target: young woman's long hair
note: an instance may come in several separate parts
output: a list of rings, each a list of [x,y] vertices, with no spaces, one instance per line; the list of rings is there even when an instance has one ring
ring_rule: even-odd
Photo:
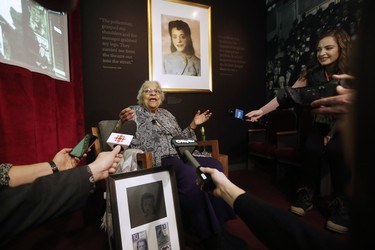
[[[333,37],[336,41],[339,47],[339,57],[336,64],[337,73],[341,74],[345,73],[349,75],[351,71],[350,68],[351,61],[350,56],[352,45],[350,37],[346,31],[341,28],[333,29],[329,30],[321,35],[318,40],[317,45],[323,38],[328,37]],[[300,79],[307,79],[308,75],[312,74],[318,68],[322,67],[318,61],[315,53],[312,57],[308,67],[306,71],[300,73]]]

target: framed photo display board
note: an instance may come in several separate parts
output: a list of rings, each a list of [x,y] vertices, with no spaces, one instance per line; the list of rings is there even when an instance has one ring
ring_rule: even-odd
[[[180,215],[180,209],[174,171],[173,166],[163,166],[129,172],[120,174],[110,175],[108,180],[111,200],[114,234],[114,239],[115,249],[133,250],[142,249],[183,249],[182,226]],[[147,245],[147,248],[138,248],[138,247]]]

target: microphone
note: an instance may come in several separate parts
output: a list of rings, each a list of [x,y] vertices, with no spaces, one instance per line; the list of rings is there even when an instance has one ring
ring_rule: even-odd
[[[240,120],[245,121],[245,114],[244,110],[236,108],[237,109],[228,109],[228,115],[235,118]],[[268,125],[268,121],[262,118],[261,118],[257,120],[256,123],[262,126],[266,126]]]
[[[238,108],[234,109],[228,109],[228,113],[229,115],[234,117],[235,118],[242,120],[244,120],[244,110],[240,109],[236,109]]]
[[[134,120],[130,120],[125,122],[118,132],[112,132],[106,142],[112,148],[116,147],[118,145],[122,146],[121,147],[121,151],[122,151],[126,150],[129,146],[136,132],[137,128],[136,122]]]
[[[199,163],[194,157],[192,153],[198,145],[196,141],[191,139],[189,139],[177,138],[181,136],[177,136],[173,138],[172,137],[171,143],[172,145],[176,150],[181,159],[185,162],[188,161],[194,168],[195,166],[197,176],[199,181],[202,186],[202,189],[209,192],[215,189],[216,186],[212,180],[210,175],[202,172],[200,169],[201,165]]]

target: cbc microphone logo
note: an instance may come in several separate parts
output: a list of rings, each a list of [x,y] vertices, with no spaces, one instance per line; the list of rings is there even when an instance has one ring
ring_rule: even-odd
[[[106,142],[107,142],[107,144],[113,148],[114,147],[117,145],[119,145],[123,147],[124,149],[128,147],[130,144],[133,138],[133,135],[117,133],[112,132],[109,137]]]
[[[116,137],[114,139],[115,142],[118,143],[122,143],[126,141],[126,139],[125,135],[116,135]]]

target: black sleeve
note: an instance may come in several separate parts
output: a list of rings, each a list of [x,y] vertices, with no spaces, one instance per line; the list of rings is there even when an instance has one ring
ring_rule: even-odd
[[[344,249],[348,249],[348,244],[342,240],[337,238],[333,235],[313,228],[304,222],[298,217],[288,212],[255,197],[247,193],[246,193],[239,196],[234,203],[234,210],[258,239],[270,249]]]
[[[12,188],[4,188],[0,189],[0,243],[25,230],[38,225],[50,219],[55,218],[69,212],[77,209],[81,207],[85,204],[90,193],[90,187],[89,177],[92,175],[87,171],[88,166],[81,166],[65,171],[38,178],[32,184],[27,184]]]
[[[290,87],[285,87],[287,88],[280,88],[277,93],[276,98],[277,102],[279,103],[279,107],[277,107],[281,109],[284,108],[290,108],[295,106],[296,104],[291,97],[288,91],[289,88],[290,90]]]

